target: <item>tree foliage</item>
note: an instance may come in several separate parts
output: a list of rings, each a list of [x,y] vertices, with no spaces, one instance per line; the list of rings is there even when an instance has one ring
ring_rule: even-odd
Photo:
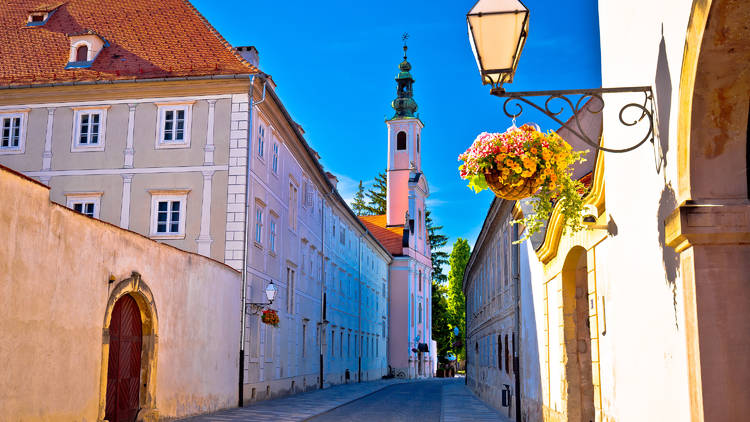
[[[429,209],[425,209],[425,225],[427,229],[431,249],[432,261],[432,276],[433,280],[441,284],[445,283],[447,281],[447,277],[443,272],[443,266],[448,263],[448,253],[442,250],[441,249],[447,244],[448,238],[441,233],[443,226],[435,226],[431,216],[431,212]]]
[[[365,201],[365,191],[361,179],[359,182],[358,189],[354,197],[352,205],[352,209],[358,217],[365,214],[367,205]]]
[[[437,354],[439,362],[444,363],[445,357],[452,349],[452,337],[450,323],[450,315],[448,311],[448,305],[446,297],[446,289],[445,285],[438,283],[433,280],[432,285],[431,311],[432,317],[432,339],[436,341],[437,345]]]
[[[464,273],[469,260],[471,251],[467,240],[459,238],[454,242],[449,259],[449,263],[450,267],[448,276],[447,297],[449,320],[452,327],[459,327],[460,332],[459,339],[461,339],[462,347],[455,351],[459,359],[465,359],[465,338],[466,334],[465,317],[465,297],[462,289]]]
[[[381,215],[386,214],[387,208],[386,198],[387,194],[387,179],[385,171],[383,171],[376,176],[373,186],[366,192],[368,202],[364,209],[364,215]]]

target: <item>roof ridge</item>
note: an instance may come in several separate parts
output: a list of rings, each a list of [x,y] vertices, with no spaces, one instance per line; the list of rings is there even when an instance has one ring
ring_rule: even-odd
[[[253,72],[250,73],[259,73],[260,69],[250,63],[240,54],[237,51],[221,34],[220,32],[213,27],[210,23],[197,9],[189,0],[182,0],[185,5],[193,12],[206,27],[218,40],[240,63]]]

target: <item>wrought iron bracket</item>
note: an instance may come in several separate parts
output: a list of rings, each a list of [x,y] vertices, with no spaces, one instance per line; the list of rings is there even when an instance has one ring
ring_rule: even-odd
[[[654,142],[654,115],[652,90],[650,86],[611,88],[601,88],[573,90],[506,92],[501,86],[497,86],[491,90],[491,94],[505,99],[503,106],[503,112],[510,118],[514,119],[522,115],[524,111],[523,104],[528,105],[539,111],[589,145],[597,150],[614,153],[621,153],[631,151],[639,147],[647,141]],[[590,139],[581,126],[579,111],[585,110],[594,114],[602,113],[605,105],[604,94],[619,94],[643,94],[643,103],[629,102],[620,108],[619,119],[622,125],[630,127],[637,126],[642,122],[646,129],[646,135],[634,144],[625,148],[609,148],[601,146],[599,140]],[[560,119],[562,113],[568,109],[573,115],[567,122]],[[542,97],[542,100],[531,100],[530,97]],[[580,96],[577,100],[569,96]],[[514,113],[509,107],[515,107]],[[557,110],[558,102],[562,102]]]
[[[257,315],[261,313],[264,309],[267,306],[272,304],[271,302],[265,303],[252,303],[249,302],[245,303],[245,312],[253,315]]]

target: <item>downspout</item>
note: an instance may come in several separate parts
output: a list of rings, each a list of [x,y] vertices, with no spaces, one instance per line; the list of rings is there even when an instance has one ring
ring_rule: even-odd
[[[521,394],[520,371],[520,352],[521,344],[520,321],[521,316],[520,311],[520,244],[513,244],[513,276],[516,302],[515,311],[515,328],[516,334],[514,344],[514,354],[513,358],[515,385],[515,411],[516,422],[521,422]],[[518,240],[520,235],[518,225],[514,223],[513,228],[513,236],[514,242]]]
[[[326,305],[325,296],[325,285],[326,281],[325,274],[325,206],[326,204],[325,199],[328,195],[325,195],[322,200],[321,221],[321,317],[319,333],[319,388],[322,389],[324,384],[323,380],[324,372],[323,374],[324,365],[323,360],[324,356],[323,343],[325,337],[324,332],[325,309]]]
[[[246,309],[248,280],[247,279],[247,265],[248,237],[250,210],[250,199],[252,195],[250,175],[252,134],[253,123],[253,111],[254,107],[260,104],[265,100],[266,90],[266,76],[262,74],[258,75],[263,81],[263,87],[262,98],[257,102],[253,102],[253,93],[254,83],[256,75],[254,74],[249,76],[250,80],[250,85],[248,93],[249,98],[248,123],[248,132],[246,162],[245,199],[245,214],[243,232],[244,232],[241,276],[242,274],[242,296],[241,335],[240,343],[238,388],[238,407],[244,407],[244,365],[245,351],[244,347],[246,338],[246,323],[247,313]]]
[[[362,311],[361,290],[362,283],[361,260],[361,234],[358,238],[358,288],[359,292],[358,315],[358,330],[360,333],[360,341],[361,339],[362,317],[361,313]],[[358,359],[358,383],[362,382],[361,381],[361,368],[362,364],[361,359],[361,351]]]

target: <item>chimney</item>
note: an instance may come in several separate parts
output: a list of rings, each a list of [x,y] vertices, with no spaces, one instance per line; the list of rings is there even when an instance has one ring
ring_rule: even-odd
[[[338,178],[336,176],[329,172],[326,172],[326,175],[333,186],[337,189]]]
[[[256,67],[259,67],[259,55],[257,49],[253,46],[242,46],[240,47],[236,47],[237,52],[248,62]]]

